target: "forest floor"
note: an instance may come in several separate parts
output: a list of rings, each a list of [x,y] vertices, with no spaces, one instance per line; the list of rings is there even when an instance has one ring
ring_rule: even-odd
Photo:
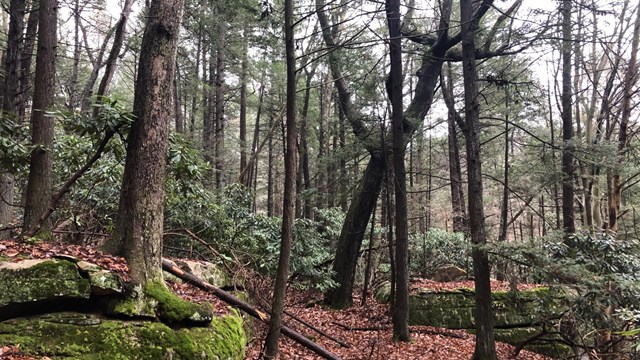
[[[422,326],[414,326],[410,328],[412,341],[408,343],[393,343],[392,338],[392,328],[388,305],[378,303],[373,299],[369,299],[366,305],[360,305],[361,299],[358,295],[354,296],[354,306],[346,310],[331,310],[319,304],[322,296],[319,292],[290,290],[286,307],[287,311],[349,346],[343,346],[305,326],[288,316],[284,316],[286,324],[345,360],[358,360],[362,359],[377,360],[444,359],[451,360],[471,358],[474,348],[474,336],[463,330],[452,330]],[[96,264],[121,274],[124,279],[128,278],[128,268],[124,259],[102,253],[92,247],[62,244],[51,242],[46,243],[26,244],[5,240],[0,240],[0,257],[8,257],[17,260],[28,258],[51,258],[61,255],[70,255]],[[188,284],[175,284],[169,283],[170,287],[184,299],[197,302],[209,301],[218,314],[228,312],[228,306],[213,296]],[[302,360],[311,359],[322,359],[309,350],[283,337],[280,344],[280,359]],[[261,352],[267,326],[257,321],[252,321],[253,331],[249,334],[250,342],[247,352],[247,359],[258,359]],[[497,342],[498,359],[542,360],[547,358],[541,355],[523,350],[516,358],[512,356],[514,346]],[[428,288],[436,290],[456,289],[462,287],[473,288],[473,281],[439,283],[427,280],[412,282],[412,288]],[[27,360],[36,359],[21,354],[17,347],[0,345],[0,360]],[[491,285],[496,290],[505,290],[509,288],[507,283],[495,282]],[[522,289],[533,286],[521,285]]]

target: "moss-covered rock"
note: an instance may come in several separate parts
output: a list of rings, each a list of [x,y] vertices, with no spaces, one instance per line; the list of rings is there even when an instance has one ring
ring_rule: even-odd
[[[467,289],[461,289],[453,291],[439,292],[424,290],[410,296],[410,316],[409,321],[411,325],[425,325],[443,327],[453,329],[469,329],[474,328],[475,292]],[[495,319],[495,326],[499,328],[507,328],[527,326],[538,324],[546,318],[559,316],[561,312],[557,302],[547,288],[540,288],[516,292],[499,291],[492,293],[493,307]]]
[[[213,309],[209,303],[199,304],[183,300],[166,287],[164,284],[152,282],[146,286],[144,290],[138,288],[134,288],[128,293],[127,297],[114,300],[106,311],[109,315],[134,318],[141,317],[148,317],[157,318],[163,322],[169,324],[207,325],[213,319]]]
[[[117,274],[111,271],[106,270],[97,265],[82,260],[75,263],[81,273],[87,277],[88,277],[91,287],[91,295],[100,296],[122,294],[124,291],[123,283],[121,277]]]
[[[82,277],[74,263],[62,260],[25,260],[17,263],[6,262],[0,264],[0,283],[2,287],[0,294],[0,313],[8,314],[3,310],[23,305],[36,305],[40,303],[67,300],[89,299],[90,295],[90,283],[88,279]]]
[[[540,324],[559,317],[563,312],[558,296],[547,287],[525,290],[516,292],[498,291],[492,293],[492,305],[494,313],[496,340],[514,345],[519,344],[540,331]],[[472,333],[475,328],[474,320],[475,306],[475,291],[468,289],[460,289],[452,291],[440,291],[422,290],[410,296],[409,302],[409,324],[414,325],[424,325],[456,329],[466,329]],[[563,356],[571,353],[569,348],[549,337],[544,337],[533,343],[528,345],[525,349],[551,356]]]
[[[243,327],[242,318],[236,313],[214,319],[209,327],[173,329],[159,322],[137,321],[121,321],[100,319],[95,316],[72,313],[58,313],[39,317],[14,319],[0,322],[0,344],[15,345],[20,344],[21,351],[34,356],[47,356],[53,359],[150,359],[244,359],[247,340]]]

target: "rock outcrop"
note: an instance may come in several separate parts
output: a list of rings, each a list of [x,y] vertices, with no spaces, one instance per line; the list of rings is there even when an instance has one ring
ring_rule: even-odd
[[[543,322],[549,324],[562,315],[563,309],[559,300],[559,295],[545,287],[515,292],[503,291],[496,291],[492,292],[496,340],[517,345],[541,331]],[[468,289],[462,289],[447,291],[437,291],[422,289],[410,295],[409,304],[409,325],[422,325],[439,327],[451,329],[465,329],[471,332],[475,331],[474,315],[475,309],[475,291]],[[556,356],[560,357],[572,354],[571,349],[557,342],[552,338],[543,336],[538,340],[527,345],[525,349],[551,356]],[[385,288],[380,288],[376,294],[378,300],[388,301],[388,293]]]
[[[72,359],[243,359],[247,341],[242,317],[236,311],[222,317],[215,317],[209,304],[196,304],[182,300],[161,284],[150,284],[145,291],[145,301],[136,301],[137,297],[126,296],[125,285],[119,275],[91,263],[67,256],[55,259],[24,260],[19,262],[0,262],[0,326],[0,345],[18,345],[25,354],[41,357]],[[144,313],[135,307],[139,302],[147,305]]]

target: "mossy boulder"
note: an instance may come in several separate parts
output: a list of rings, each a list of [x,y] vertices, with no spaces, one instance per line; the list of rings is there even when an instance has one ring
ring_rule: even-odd
[[[539,332],[541,323],[551,321],[560,317],[563,311],[560,303],[558,294],[546,287],[515,292],[503,291],[496,291],[492,293],[492,305],[494,312],[494,324],[496,332],[496,340],[515,345],[519,344],[534,334]],[[440,327],[452,329],[465,329],[473,332],[475,328],[474,318],[475,308],[475,291],[468,289],[461,289],[450,291],[434,291],[425,289],[411,295],[409,301],[409,325],[423,325]],[[551,338],[547,337],[527,346],[526,349],[552,356],[567,354],[568,348],[556,342]]]
[[[409,321],[411,325],[425,325],[443,327],[453,329],[469,329],[474,328],[475,292],[467,289],[460,289],[455,291],[438,292],[427,290],[422,290],[415,294],[410,296],[410,316]],[[548,318],[559,317],[562,312],[557,301],[550,292],[549,288],[538,288],[518,292],[498,291],[492,293],[495,327],[500,328],[509,328],[535,325]]]
[[[151,282],[143,289],[135,288],[124,298],[115,299],[107,309],[106,312],[110,315],[133,318],[142,317],[156,318],[167,324],[181,324],[202,326],[208,324],[213,318],[213,310],[210,304],[207,303],[199,304],[183,300],[170,290],[163,284]]]
[[[95,264],[84,261],[78,261],[76,265],[81,273],[88,278],[91,286],[91,293],[98,296],[109,295],[122,294],[124,290],[123,282],[120,276],[112,271],[106,270]]]
[[[58,313],[30,318],[19,318],[0,322],[0,345],[20,345],[20,350],[29,355],[54,359],[150,359],[244,359],[247,340],[241,316],[235,313],[214,319],[208,327],[173,329],[159,322],[141,321],[123,321],[103,319],[93,315],[73,313]]]
[[[74,300],[87,300],[90,296],[90,281],[81,276],[75,264],[69,261],[53,260],[26,260],[16,263],[8,262],[0,263],[0,282],[2,289],[0,296],[0,319],[12,317],[14,313],[25,307],[36,307],[42,304],[55,304],[63,301],[68,302]]]

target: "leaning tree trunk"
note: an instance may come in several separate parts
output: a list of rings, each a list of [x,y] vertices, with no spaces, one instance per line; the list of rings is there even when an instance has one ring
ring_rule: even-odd
[[[355,272],[357,262],[352,260],[358,258],[362,239],[363,239],[370,216],[377,200],[385,172],[385,160],[383,155],[373,155],[370,160],[357,188],[345,218],[345,222],[340,234],[338,250],[334,261],[333,270],[336,274],[335,279],[338,284],[336,288],[327,291],[325,295],[325,302],[336,308],[346,308],[352,305],[352,295]]]
[[[172,99],[172,83],[174,76],[176,50],[182,12],[183,0],[156,0],[151,3],[143,37],[135,89],[134,106],[135,119],[127,139],[127,153],[116,226],[112,247],[113,252],[123,255],[127,259],[131,273],[132,283],[144,288],[148,283],[162,281],[161,259],[163,224],[163,202],[168,142],[168,127],[174,108],[167,99]]]
[[[470,232],[473,245],[472,253],[475,282],[475,312],[476,340],[475,349],[472,359],[477,360],[493,360],[497,358],[496,354],[493,324],[493,311],[491,305],[490,266],[486,247],[486,238],[484,220],[482,175],[480,145],[479,107],[477,85],[478,78],[476,66],[475,43],[475,35],[476,27],[473,23],[473,9],[472,0],[460,0],[460,15],[462,38],[463,71],[465,100],[466,142],[468,178],[468,203]]]
[[[57,42],[56,38],[57,30],[57,13],[58,5],[57,0],[41,0],[39,4],[39,27],[36,65],[35,84],[31,119],[32,143],[35,147],[31,154],[29,174],[26,195],[26,199],[23,230],[31,228],[46,211],[50,199],[52,184],[52,151],[54,132],[53,119],[45,114],[54,105],[55,75],[55,59]],[[47,229],[47,224],[42,228]]]

